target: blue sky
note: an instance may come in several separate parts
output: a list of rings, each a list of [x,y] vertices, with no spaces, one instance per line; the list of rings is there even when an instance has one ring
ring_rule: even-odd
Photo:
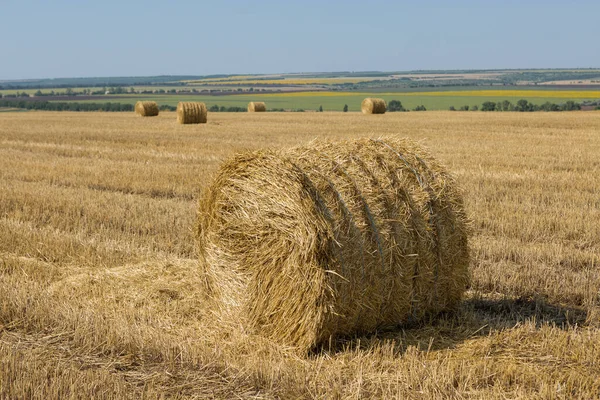
[[[189,74],[194,75],[215,74],[378,70],[531,68],[600,67],[600,1],[511,0],[495,1],[346,1],[306,0],[295,2],[273,1],[218,1],[56,0],[52,1],[0,0],[0,79],[107,76],[133,76]]]

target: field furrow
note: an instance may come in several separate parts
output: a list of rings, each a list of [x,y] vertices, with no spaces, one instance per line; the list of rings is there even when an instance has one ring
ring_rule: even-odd
[[[265,113],[261,115],[210,113],[207,125],[177,126],[173,112],[150,119],[122,113],[89,113],[7,112],[0,114],[0,398],[554,398],[600,398],[600,112],[545,113],[397,113],[378,116],[353,113]],[[220,330],[214,307],[204,296],[195,236],[197,202],[223,160],[243,149],[292,147],[316,139],[376,137],[393,134],[421,141],[458,178],[472,222],[471,253],[471,286],[459,311],[391,330],[337,339],[302,359],[281,346],[247,332],[240,334]]]

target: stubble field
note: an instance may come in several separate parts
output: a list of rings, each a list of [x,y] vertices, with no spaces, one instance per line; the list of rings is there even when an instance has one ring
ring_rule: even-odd
[[[174,113],[163,113],[157,118],[140,118],[128,113],[0,113],[0,399],[244,398],[599,398],[600,386],[600,112],[545,113],[399,113],[371,116],[354,113],[211,113],[207,125],[177,126]],[[298,357],[278,345],[254,336],[234,335],[214,329],[210,310],[202,304],[194,232],[197,200],[221,161],[239,150],[304,144],[314,138],[336,139],[396,134],[419,140],[456,175],[464,191],[467,209],[473,221],[471,286],[459,311],[421,324],[333,342],[306,357]]]

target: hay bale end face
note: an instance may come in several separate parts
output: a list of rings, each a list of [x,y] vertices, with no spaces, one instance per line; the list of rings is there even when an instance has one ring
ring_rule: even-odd
[[[364,114],[384,114],[387,109],[387,105],[385,100],[377,98],[365,98],[361,104],[361,109]]]
[[[238,155],[222,166],[214,182],[206,190],[199,204],[198,232],[201,267],[206,283],[205,292],[213,302],[213,308],[223,323],[265,336],[303,352],[332,337],[387,328],[434,313],[455,308],[460,301],[467,284],[469,256],[467,242],[468,226],[461,195],[451,175],[421,148],[407,139],[384,138],[333,143],[325,142],[285,151],[258,151]]]
[[[192,124],[207,123],[207,109],[205,103],[197,102],[179,102],[177,108],[177,121],[181,124]]]
[[[159,108],[157,103],[153,101],[138,101],[135,105],[135,110],[136,114],[144,117],[157,116],[159,113]]]
[[[265,112],[266,110],[266,106],[264,102],[250,102],[248,105],[248,112]]]

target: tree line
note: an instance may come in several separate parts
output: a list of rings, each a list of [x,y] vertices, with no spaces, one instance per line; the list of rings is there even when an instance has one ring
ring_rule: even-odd
[[[515,104],[513,104],[507,100],[495,102],[491,101],[486,101],[479,108],[477,105],[471,106],[466,105],[462,106],[458,109],[460,111],[477,111],[479,110],[488,112],[493,111],[504,111],[525,112],[544,111],[548,112],[561,111],[572,111],[581,110],[581,104],[574,101],[569,101],[560,104],[552,103],[548,101],[540,105],[532,103],[525,99],[521,99]],[[450,106],[449,111],[456,111],[458,110],[454,106]]]
[[[17,108],[32,110],[59,111],[86,111],[125,112],[134,110],[133,104],[108,102],[102,103],[58,102],[21,100],[6,97],[0,100],[0,107]],[[464,105],[457,109],[453,106],[448,107],[450,111],[510,111],[523,112],[546,111],[570,111],[581,110],[582,104],[574,101],[569,101],[559,104],[547,102],[540,105],[534,104],[525,99],[521,99],[515,105],[507,100],[495,102],[490,101],[484,102],[481,106],[475,105]],[[245,107],[232,106],[228,107],[215,104],[207,110],[211,112],[247,112]],[[388,104],[387,112],[403,112],[408,111],[399,100],[391,100]],[[176,111],[176,106],[162,105],[158,108],[162,111]],[[582,105],[589,106],[595,106],[600,110],[600,100],[593,102],[587,101]],[[412,111],[426,111],[426,106],[420,105],[412,109]],[[305,111],[302,109],[295,110],[271,109],[268,111]],[[343,108],[344,113],[348,111],[347,103]],[[316,111],[323,111],[322,105]]]
[[[30,110],[59,111],[101,111],[110,112],[133,111],[135,107],[131,104],[113,103],[112,102],[98,103],[59,102],[37,101],[14,100],[0,99],[0,107],[18,108]]]
[[[243,107],[233,106],[228,107],[222,106],[216,105],[214,105],[208,108],[208,111],[213,112],[247,112],[247,108]]]

